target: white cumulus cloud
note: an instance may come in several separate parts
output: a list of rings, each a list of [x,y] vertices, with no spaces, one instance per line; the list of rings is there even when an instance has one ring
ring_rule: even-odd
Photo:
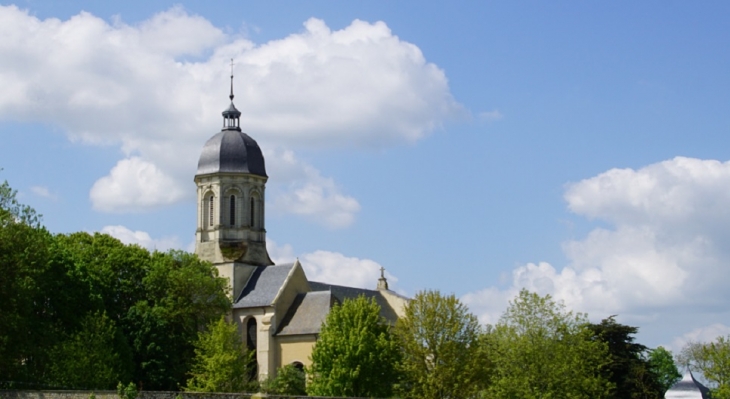
[[[132,157],[118,162],[109,175],[98,180],[90,190],[90,198],[95,209],[110,212],[132,211],[137,209],[174,203],[185,195],[183,191],[172,178],[168,176],[153,164],[136,157]]]
[[[124,226],[118,225],[113,225],[109,226],[106,226],[101,229],[101,233],[108,234],[118,239],[127,245],[136,244],[149,250],[166,251],[172,249],[180,249],[181,245],[177,237],[165,237],[158,239],[153,239],[147,232],[141,231],[134,231]]]
[[[315,223],[334,229],[343,228],[351,225],[360,209],[360,204],[354,197],[344,194],[341,189],[332,178],[323,177],[317,169],[297,158],[292,151],[266,151],[267,160],[273,159],[275,167],[270,171],[271,181],[275,181],[269,191],[274,195],[270,211],[288,213],[301,216]]]
[[[340,253],[323,250],[318,250],[313,252],[303,254],[298,257],[309,280],[332,284],[371,289],[375,289],[380,275],[381,265],[373,260],[346,256]],[[296,259],[293,248],[289,245],[279,245],[274,241],[267,238],[267,249],[272,259],[276,264],[292,262]],[[388,281],[390,290],[397,290],[396,286],[398,281],[397,277],[385,271],[385,276]]]
[[[679,353],[684,346],[692,342],[710,342],[721,336],[726,336],[730,335],[730,326],[719,323],[715,323],[713,324],[697,328],[696,328],[674,339],[668,347],[671,350],[675,353]]]
[[[202,18],[176,6],[134,26],[119,19],[108,22],[85,11],[66,20],[40,19],[15,6],[0,6],[0,88],[0,120],[37,121],[37,109],[43,109],[46,120],[66,131],[70,139],[90,145],[117,145],[124,155],[115,168],[95,184],[91,194],[95,209],[107,212],[139,211],[194,196],[188,185],[203,144],[221,125],[221,111],[227,107],[229,61],[235,59],[235,103],[242,112],[242,128],[266,148],[275,148],[292,152],[304,148],[380,148],[417,140],[463,110],[452,98],[444,72],[424,57],[418,47],[395,36],[384,22],[372,23],[356,20],[341,30],[332,30],[320,19],[307,20],[302,31],[258,45],[238,34],[229,34]],[[338,191],[337,184],[324,176],[317,180],[306,174],[300,182],[291,186],[288,204],[282,210],[320,217],[328,206],[333,214],[322,218],[333,227],[352,223],[351,215],[357,211],[357,201]],[[164,179],[174,195],[158,195],[155,178],[137,182],[117,176],[123,168],[145,165]],[[147,194],[144,200],[132,195],[107,196],[100,188]],[[268,167],[276,169],[277,158],[270,158]]]
[[[606,317],[612,314],[620,314],[630,322],[655,322],[670,326],[676,337],[682,335],[687,321],[710,323],[723,315],[730,300],[730,294],[725,287],[730,276],[730,210],[730,162],[679,157],[637,169],[615,169],[567,186],[565,196],[569,209],[576,214],[609,223],[609,227],[594,228],[585,238],[564,243],[563,249],[570,263],[561,268],[543,262],[523,265],[513,269],[510,286],[504,289],[493,287],[465,295],[464,299],[484,321],[493,322],[505,307],[495,307],[494,303],[504,304],[521,288],[551,295],[574,310],[587,312],[595,317]]]
[[[57,195],[51,192],[48,187],[42,186],[32,186],[30,189],[35,195],[53,200],[57,200]]]
[[[304,216],[316,223],[332,228],[339,228],[346,227],[354,222],[355,214],[361,209],[358,201],[352,197],[342,194],[333,179],[320,177],[311,180],[296,184],[292,191],[278,197],[274,204],[275,208],[287,212]]]

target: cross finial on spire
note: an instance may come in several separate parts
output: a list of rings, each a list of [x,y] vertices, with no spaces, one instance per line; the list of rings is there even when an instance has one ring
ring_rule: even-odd
[[[380,270],[381,274],[381,276],[379,280],[378,279],[377,289],[380,290],[388,290],[388,285],[387,280],[384,275],[384,271],[385,271],[384,267],[381,266]]]
[[[234,77],[233,73],[233,69],[234,65],[233,58],[231,58],[231,65],[230,63],[231,71],[231,76],[230,74],[231,82],[230,94],[229,97],[231,101],[232,101],[234,97],[233,90],[233,77]]]

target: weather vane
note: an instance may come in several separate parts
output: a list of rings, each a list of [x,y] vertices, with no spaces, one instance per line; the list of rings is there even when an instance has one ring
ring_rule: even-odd
[[[233,77],[234,77],[233,73],[233,69],[234,65],[233,58],[231,58],[231,62],[230,65],[231,69],[231,73],[230,77],[231,79],[231,83],[230,96],[229,97],[231,101],[232,101],[234,97],[233,90]]]

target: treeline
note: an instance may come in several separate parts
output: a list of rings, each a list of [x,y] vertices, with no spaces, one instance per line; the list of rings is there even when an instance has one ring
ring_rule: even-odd
[[[129,246],[110,236],[96,233],[51,234],[40,224],[40,218],[33,209],[18,202],[15,191],[5,182],[0,187],[0,388],[42,388],[115,389],[120,382],[126,384],[132,381],[144,390],[177,390],[186,383],[195,353],[194,348],[199,333],[212,321],[217,321],[230,310],[231,303],[225,294],[226,281],[218,277],[212,265],[199,261],[195,256],[181,251],[151,252],[138,246]]]
[[[378,316],[378,304],[363,298],[346,301],[329,314],[313,351],[306,389],[310,395],[333,396],[423,398],[663,398],[666,390],[680,378],[670,352],[660,347],[652,350],[633,341],[637,328],[620,324],[610,317],[597,324],[590,323],[584,315],[571,312],[550,298],[523,290],[511,303],[496,325],[483,327],[459,300],[452,295],[445,296],[435,291],[421,292],[408,304],[403,318],[391,329]]]
[[[129,246],[108,235],[81,233],[53,235],[46,230],[34,210],[19,203],[7,182],[0,185],[0,388],[116,389],[120,383],[129,390],[178,390],[239,392],[259,390],[270,393],[323,396],[438,398],[662,398],[666,389],[680,377],[670,353],[662,348],[650,349],[633,340],[638,328],[619,324],[611,316],[600,323],[590,323],[585,315],[573,313],[551,299],[526,291],[520,292],[494,326],[483,326],[456,297],[429,290],[417,294],[405,309],[405,316],[392,327],[380,318],[378,304],[361,297],[334,307],[325,321],[305,372],[288,365],[274,377],[258,385],[252,353],[246,351],[236,326],[223,320],[232,306],[225,292],[226,281],[218,277],[214,267],[185,252],[150,252],[137,246]],[[686,357],[712,377],[712,355],[730,352],[730,345],[721,340],[717,345],[696,346]],[[726,373],[719,379],[729,384]]]

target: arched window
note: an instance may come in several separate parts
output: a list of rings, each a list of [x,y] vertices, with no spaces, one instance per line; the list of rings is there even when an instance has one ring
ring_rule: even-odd
[[[303,363],[299,362],[300,361],[296,361],[291,364],[291,365],[297,369],[302,372],[304,372],[304,367]]]
[[[236,214],[235,210],[236,204],[236,199],[235,195],[231,195],[230,198],[230,218],[229,223],[232,227],[236,225],[236,220],[235,218]]]
[[[252,196],[250,199],[250,222],[249,222],[251,227],[255,227],[255,200]]]
[[[253,380],[257,379],[258,373],[258,364],[256,359],[257,337],[257,324],[255,318],[252,317],[247,320],[246,326],[246,341],[247,349],[254,352],[252,361],[251,374],[248,376]]]
[[[252,350],[256,350],[257,336],[257,324],[255,318],[252,317],[247,320],[246,332],[247,336],[246,337],[247,349]]]
[[[214,224],[214,197],[212,194],[209,198],[209,226],[213,226]]]

